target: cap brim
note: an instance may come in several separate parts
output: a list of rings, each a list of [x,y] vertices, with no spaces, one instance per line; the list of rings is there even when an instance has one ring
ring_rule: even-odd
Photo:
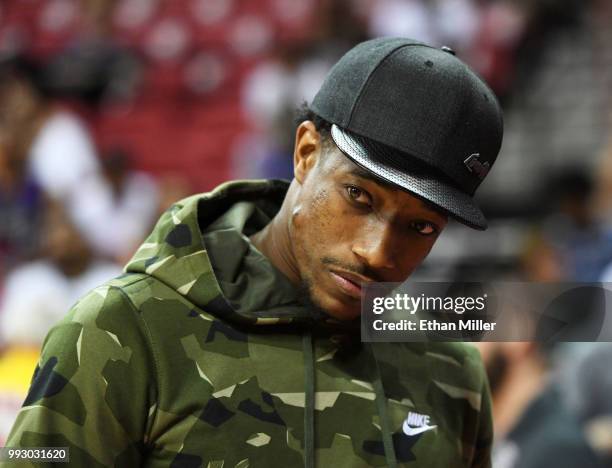
[[[431,203],[462,223],[474,229],[483,230],[487,229],[487,222],[483,213],[470,195],[460,190],[447,181],[415,159],[410,159],[404,154],[387,146],[346,131],[334,124],[331,130],[332,138],[340,150],[353,161],[382,179],[400,187]]]

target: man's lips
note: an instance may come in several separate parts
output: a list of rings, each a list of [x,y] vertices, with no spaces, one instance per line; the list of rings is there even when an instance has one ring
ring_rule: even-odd
[[[359,299],[361,298],[361,294],[362,286],[374,281],[370,279],[350,272],[335,270],[330,270],[331,276],[343,292],[352,297]]]

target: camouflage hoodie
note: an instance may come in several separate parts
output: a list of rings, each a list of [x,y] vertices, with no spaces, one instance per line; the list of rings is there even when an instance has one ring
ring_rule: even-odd
[[[210,193],[193,196],[174,205],[163,216],[120,277],[88,293],[48,335],[28,394],[6,446],[68,446],[71,467],[284,467],[481,467],[488,466],[492,435],[489,394],[477,351],[460,344],[362,344],[351,328],[325,319],[301,303],[295,289],[247,239],[267,224],[281,206],[288,184],[278,181],[228,182]]]

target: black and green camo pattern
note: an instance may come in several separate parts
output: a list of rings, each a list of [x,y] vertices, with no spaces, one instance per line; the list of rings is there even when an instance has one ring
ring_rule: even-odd
[[[184,199],[166,212],[121,276],[85,295],[48,335],[29,392],[6,444],[13,447],[69,446],[71,467],[103,467],[301,467],[305,459],[305,412],[312,411],[314,432],[314,464],[318,467],[383,467],[393,463],[385,451],[382,431],[388,429],[398,467],[489,467],[492,432],[490,401],[485,375],[477,351],[467,345],[446,343],[361,344],[350,331],[313,314],[298,301],[291,286],[248,241],[246,236],[262,228],[280,207],[287,185],[276,180],[227,183],[212,192]],[[437,428],[408,437],[401,429],[409,411],[427,415]],[[308,408],[306,394],[308,364],[312,368],[314,407]],[[305,362],[304,332],[311,337],[313,362]],[[386,416],[381,420],[379,403],[383,403]],[[376,379],[385,393],[377,395]]]

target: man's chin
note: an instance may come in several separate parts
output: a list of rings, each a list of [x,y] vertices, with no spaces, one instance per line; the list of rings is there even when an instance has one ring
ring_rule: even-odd
[[[344,321],[349,321],[358,319],[361,314],[361,301],[347,296],[339,297],[324,290],[317,288],[313,288],[311,282],[303,282],[301,289],[301,293],[303,300],[307,303],[309,307],[314,308],[313,312],[319,312],[334,319]]]

